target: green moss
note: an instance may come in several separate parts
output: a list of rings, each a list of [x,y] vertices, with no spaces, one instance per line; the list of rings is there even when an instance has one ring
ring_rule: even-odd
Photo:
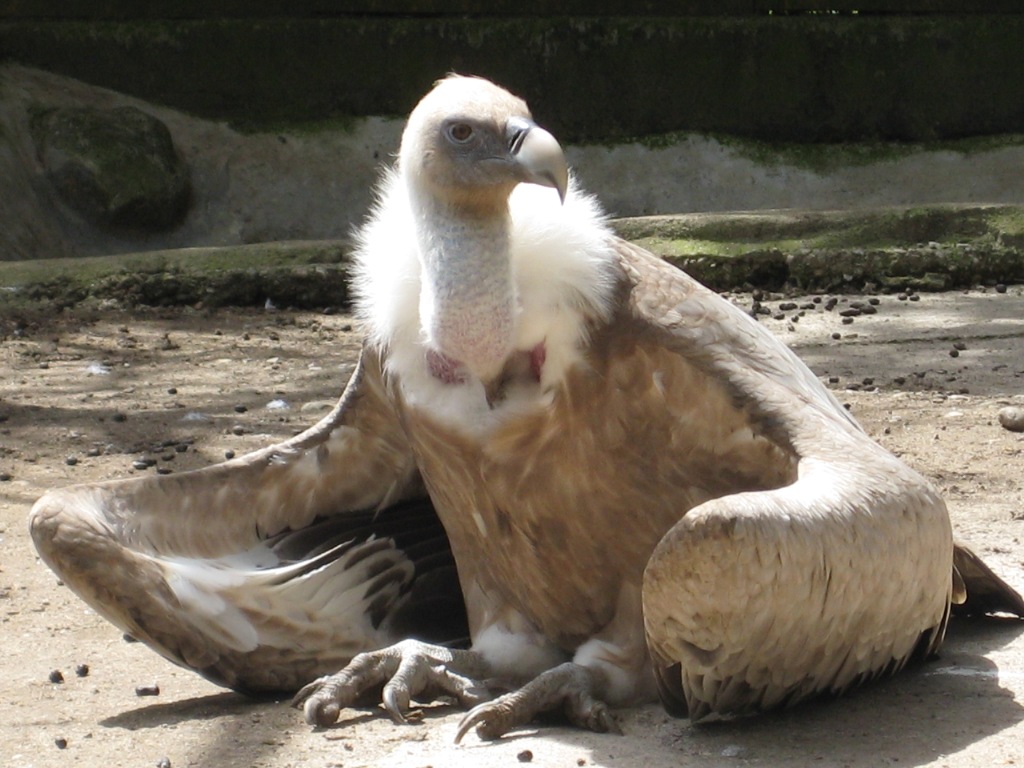
[[[190,189],[188,169],[177,152],[168,128],[153,116],[134,107],[120,107],[112,109],[80,108],[47,109],[35,106],[30,108],[30,130],[49,179],[66,202],[93,222],[105,226],[135,229],[160,229],[173,226],[184,216],[189,200]]]
[[[29,301],[38,302],[44,300],[63,306],[90,298],[115,300],[124,304],[171,305],[202,303],[208,306],[262,304],[268,297],[281,305],[313,308],[347,304],[347,244],[340,242],[321,242],[271,243],[219,248],[197,248],[122,255],[41,261],[6,262],[0,276],[0,310]]]

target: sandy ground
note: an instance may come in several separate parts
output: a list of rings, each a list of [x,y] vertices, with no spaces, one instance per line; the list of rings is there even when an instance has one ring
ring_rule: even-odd
[[[257,702],[218,688],[131,643],[71,594],[38,560],[27,535],[26,516],[31,503],[47,488],[79,482],[200,467],[289,436],[317,419],[347,380],[358,345],[346,316],[308,313],[186,310],[135,313],[77,310],[71,314],[0,321],[0,676],[0,766],[206,767],[509,766],[528,761],[539,766],[857,766],[990,766],[1024,764],[1024,623],[1006,621],[954,627],[941,659],[833,702],[817,703],[777,715],[697,727],[667,717],[656,705],[620,714],[625,736],[597,735],[554,726],[529,727],[489,745],[471,735],[462,747],[451,744],[459,713],[446,706],[428,707],[424,725],[396,727],[375,711],[346,711],[339,726],[315,732],[284,702]],[[936,482],[946,494],[957,531],[1014,585],[1024,589],[1024,436],[1001,429],[995,415],[1003,404],[1024,404],[1024,298],[1018,286],[1003,294],[978,291],[922,297],[916,302],[881,296],[876,313],[843,326],[836,310],[809,309],[795,322],[804,298],[781,319],[763,318],[825,378],[873,436]],[[136,687],[158,685],[159,696],[139,697]],[[778,313],[779,300],[769,297],[763,304]],[[147,469],[132,468],[139,459],[156,462]]]

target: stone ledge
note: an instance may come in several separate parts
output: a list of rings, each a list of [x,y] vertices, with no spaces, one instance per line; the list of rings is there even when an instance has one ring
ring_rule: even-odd
[[[938,206],[846,212],[783,211],[723,214],[695,214],[622,219],[612,222],[619,233],[660,255],[716,290],[761,288],[775,291],[830,292],[944,290],[987,284],[1024,283],[1024,206]],[[269,300],[274,306],[316,309],[349,307],[349,243],[337,240],[186,249],[98,257],[5,263],[0,279],[0,313],[21,307],[47,305],[57,308],[85,302],[116,302],[123,305],[171,306],[175,305],[232,306],[261,305]]]

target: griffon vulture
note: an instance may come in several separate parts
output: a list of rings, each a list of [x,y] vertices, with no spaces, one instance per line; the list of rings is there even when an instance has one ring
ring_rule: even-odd
[[[397,165],[383,180],[379,202],[360,235],[355,286],[366,339],[359,364],[334,411],[294,439],[198,472],[73,487],[48,493],[31,511],[31,531],[42,558],[100,614],[173,661],[238,691],[296,689],[308,723],[325,725],[370,691],[401,721],[412,699],[446,694],[470,709],[459,728],[493,738],[551,708],[562,708],[573,723],[602,731],[615,726],[607,708],[660,698],[672,713],[691,717],[759,711],[846,689],[935,653],[943,639],[952,604],[1024,615],[1022,598],[953,540],[947,508],[929,482],[873,442],[790,350],[739,309],[669,265],[612,235],[594,201],[575,187],[556,139],[533,122],[525,102],[483,79],[452,76],[439,82],[408,118]],[[497,679],[514,687],[496,698]]]

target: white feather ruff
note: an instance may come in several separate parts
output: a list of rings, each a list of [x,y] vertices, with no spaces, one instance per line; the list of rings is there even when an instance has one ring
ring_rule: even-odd
[[[527,352],[543,341],[546,354],[540,391],[549,391],[579,359],[588,317],[606,318],[610,312],[615,271],[615,255],[612,236],[597,202],[572,183],[562,206],[553,189],[522,183],[510,195],[510,257],[517,304],[517,314],[512,348]],[[436,380],[427,369],[425,335],[420,313],[421,269],[413,210],[406,185],[399,172],[391,170],[383,177],[378,201],[367,224],[359,231],[354,286],[358,313],[369,341],[386,351],[387,373],[398,377],[408,401],[430,406],[435,415],[452,422],[481,424],[490,420],[482,383],[473,379],[453,386]],[[514,407],[515,398],[509,398],[504,407]]]

